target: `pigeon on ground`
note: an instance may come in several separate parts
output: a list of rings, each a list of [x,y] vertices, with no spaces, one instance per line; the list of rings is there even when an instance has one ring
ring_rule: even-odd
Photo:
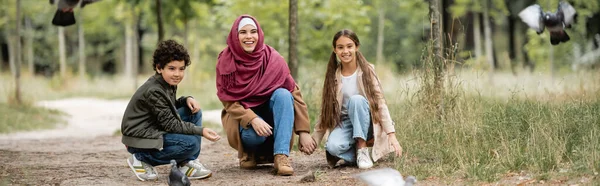
[[[550,41],[552,45],[557,45],[561,42],[566,42],[570,40],[570,38],[566,32],[564,28],[571,28],[571,25],[574,21],[577,15],[576,10],[568,2],[560,1],[556,12],[543,12],[541,6],[537,4],[531,5],[524,9],[518,14],[522,21],[537,32],[537,34],[542,34],[546,27],[550,33]]]
[[[88,4],[93,3],[100,0],[50,0],[50,4],[52,4],[56,3],[57,5],[57,10],[52,20],[52,24],[58,26],[69,26],[75,24],[76,22],[73,10],[78,4],[82,8]]]
[[[405,181],[402,176],[397,170],[390,168],[383,168],[381,169],[377,169],[364,172],[354,175],[355,178],[357,178],[371,186],[413,186],[417,181],[414,176],[408,176]]]
[[[178,169],[177,164],[178,163],[174,160],[171,160],[171,168],[170,173],[167,179],[168,183],[169,186],[189,186],[192,184],[191,183],[188,177]]]

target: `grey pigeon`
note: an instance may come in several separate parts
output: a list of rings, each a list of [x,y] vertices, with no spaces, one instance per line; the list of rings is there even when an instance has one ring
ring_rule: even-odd
[[[414,185],[417,181],[414,176],[409,176],[404,180],[402,176],[397,170],[390,168],[380,168],[382,169],[377,169],[364,172],[354,175],[355,177],[371,186],[410,186]]]
[[[171,160],[170,162],[172,167],[171,168],[170,173],[167,179],[168,183],[169,186],[189,186],[192,184],[191,183],[188,177],[178,169],[177,164],[178,163],[174,160]]]
[[[75,24],[76,22],[73,10],[78,4],[82,8],[88,4],[93,3],[100,0],[50,0],[50,4],[52,4],[56,3],[57,5],[57,10],[52,20],[52,24],[58,26],[69,26]]]
[[[541,6],[537,4],[531,5],[524,9],[518,14],[521,19],[525,23],[539,34],[543,33],[545,29],[548,29],[550,36],[550,41],[552,45],[557,45],[561,42],[566,42],[570,40],[570,38],[566,32],[564,28],[571,28],[571,25],[574,21],[577,15],[576,10],[568,2],[560,1],[556,12],[543,12]]]

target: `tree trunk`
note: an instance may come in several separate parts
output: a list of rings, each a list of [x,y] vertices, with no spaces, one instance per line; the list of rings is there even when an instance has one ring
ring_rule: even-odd
[[[183,35],[184,45],[188,50],[190,49],[189,46],[189,40],[188,42],[189,35],[188,37],[189,31],[189,20],[186,18],[185,17],[183,21],[184,27],[184,31]]]
[[[20,82],[21,74],[21,37],[20,33],[21,33],[20,27],[21,21],[21,0],[17,0],[16,3],[16,30],[15,30],[17,35],[16,39],[15,56],[15,97],[16,103],[20,105],[22,103],[21,94],[21,86]]]
[[[139,64],[139,48],[138,44],[139,38],[137,30],[138,30],[138,21],[140,18],[134,14],[133,13],[134,25],[133,23],[132,34],[132,53],[133,51],[132,60],[133,64],[132,65],[133,85],[134,90],[138,89],[138,84],[137,79]],[[134,12],[136,11],[131,10]]]
[[[516,26],[518,22],[517,18],[509,15],[507,18],[508,20],[508,24],[509,30],[508,35],[509,33],[509,41],[508,50],[510,62],[510,68],[513,75],[517,75],[516,68],[518,62],[517,57],[518,46],[516,44],[516,33],[515,35],[516,30]]]
[[[78,46],[79,52],[79,64],[78,71],[80,80],[85,80],[86,68],[86,63],[85,44],[84,32],[83,19],[83,11],[80,11],[78,18],[78,42],[79,48]]]
[[[34,31],[31,24],[31,20],[32,19],[29,18],[25,19],[25,27],[26,31],[25,31],[28,35],[26,39],[26,49],[28,66],[28,70],[29,74],[33,76],[35,74],[34,59],[33,43],[33,39]]]
[[[378,14],[378,28],[377,39],[376,58],[376,62],[379,63],[383,62],[384,60],[383,50],[384,42],[384,34],[385,14],[385,10],[382,4],[383,3],[379,3]]]
[[[5,32],[4,32],[7,43],[9,60],[9,69],[13,77],[15,74],[15,70],[16,66],[15,61],[15,56],[14,52],[15,48],[15,43],[14,38],[10,29],[7,28],[9,27],[5,27]]]
[[[473,25],[474,31],[473,35],[474,39],[474,51],[476,58],[476,59],[480,59],[483,55],[482,49],[481,32],[481,14],[477,12],[473,12],[474,16],[473,17]]]
[[[158,31],[158,42],[159,42],[163,41],[164,37],[164,28],[162,18],[161,4],[161,0],[155,0],[156,4],[156,11]]]
[[[492,81],[493,74],[495,71],[494,53],[491,26],[489,14],[489,6],[490,2],[489,0],[485,0],[484,3],[483,11],[484,31],[485,42],[486,58],[489,65],[489,71],[490,81]]]
[[[437,110],[437,118],[441,119],[444,111],[443,110],[441,95],[443,86],[443,76],[442,72],[444,64],[443,58],[442,41],[442,37],[441,33],[443,24],[440,19],[439,4],[440,6],[439,0],[429,0],[429,14],[431,26],[431,36],[433,48],[433,54],[430,54],[430,57],[432,57],[434,77],[433,92],[433,103]]]
[[[289,59],[289,66],[291,73],[292,76],[295,80],[298,76],[298,68],[297,47],[297,24],[298,20],[297,13],[297,0],[289,0],[289,49],[288,47],[289,53],[288,51]]]
[[[65,78],[66,76],[66,46],[64,32],[64,27],[60,26],[58,28],[59,52],[59,66],[60,76],[61,78]]]
[[[132,59],[133,55],[132,56],[133,50],[132,52],[133,46],[132,47],[133,40],[132,35],[133,35],[132,31],[132,27],[131,20],[127,21],[126,20],[125,31],[125,59],[124,76],[128,79],[132,77],[133,75],[132,71],[133,63]]]

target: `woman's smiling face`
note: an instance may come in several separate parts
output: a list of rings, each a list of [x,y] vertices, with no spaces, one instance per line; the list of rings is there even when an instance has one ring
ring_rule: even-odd
[[[258,31],[256,27],[252,25],[248,24],[244,26],[238,31],[238,36],[240,44],[246,53],[252,53],[254,50],[257,44],[258,40]]]

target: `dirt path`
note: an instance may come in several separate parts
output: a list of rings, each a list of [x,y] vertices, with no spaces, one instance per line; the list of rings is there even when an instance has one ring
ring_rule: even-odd
[[[121,117],[127,102],[126,100],[109,101],[89,98],[75,98],[63,100],[39,102],[39,105],[64,111],[69,115],[67,125],[56,129],[50,130],[18,133],[0,136],[0,185],[142,185],[166,185],[168,166],[158,166],[159,180],[154,182],[139,182],[127,167],[126,158],[129,154],[120,141],[120,137],[112,135],[120,126]],[[228,146],[226,138],[214,143],[203,140],[200,158],[203,163],[214,172],[213,177],[203,180],[194,180],[192,184],[223,185],[294,185],[299,184],[302,177],[312,172],[317,172],[317,182],[302,183],[308,185],[362,185],[351,176],[360,170],[349,167],[333,169],[327,169],[324,153],[321,149],[311,156],[307,156],[296,152],[292,152],[293,165],[295,169],[295,175],[288,177],[274,176],[271,172],[272,166],[265,166],[253,171],[239,169],[236,151]],[[219,111],[203,111],[203,120],[220,124]],[[392,162],[381,162],[376,167],[390,166]]]

